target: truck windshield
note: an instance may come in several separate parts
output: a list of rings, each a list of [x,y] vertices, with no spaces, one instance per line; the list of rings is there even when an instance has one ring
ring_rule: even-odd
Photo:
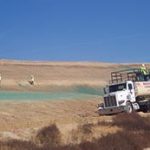
[[[121,83],[123,84],[118,84],[109,86],[109,92],[110,92],[123,91],[121,90],[126,89],[126,83]]]

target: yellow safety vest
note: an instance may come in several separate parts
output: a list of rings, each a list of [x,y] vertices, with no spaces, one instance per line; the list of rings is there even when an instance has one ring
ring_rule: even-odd
[[[149,74],[148,70],[144,67],[141,67],[140,69],[141,73],[145,74],[143,75],[148,75]]]

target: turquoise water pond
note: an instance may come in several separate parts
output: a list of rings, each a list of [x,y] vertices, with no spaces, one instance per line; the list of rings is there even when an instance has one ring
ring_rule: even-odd
[[[0,100],[21,100],[25,101],[30,100],[73,100],[80,99],[93,98],[98,96],[102,96],[103,94],[103,92],[101,88],[96,88],[86,87],[80,86],[82,87],[78,87],[68,90],[56,91],[42,92],[33,92],[25,91],[27,92],[4,91],[0,91]]]

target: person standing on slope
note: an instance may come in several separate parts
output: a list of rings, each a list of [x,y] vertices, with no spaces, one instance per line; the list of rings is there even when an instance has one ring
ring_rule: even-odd
[[[34,85],[35,80],[33,75],[31,75],[30,78],[29,83],[32,85]]]
[[[145,81],[149,79],[147,79],[149,76],[149,72],[145,65],[146,64],[142,64],[141,68],[140,66],[140,71],[144,77],[144,79]]]

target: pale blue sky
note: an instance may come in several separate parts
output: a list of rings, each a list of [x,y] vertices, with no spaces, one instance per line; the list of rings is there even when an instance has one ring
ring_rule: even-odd
[[[150,1],[148,0],[72,0],[0,0],[0,59],[10,59],[33,60],[65,61],[94,61],[117,62],[150,62]]]

